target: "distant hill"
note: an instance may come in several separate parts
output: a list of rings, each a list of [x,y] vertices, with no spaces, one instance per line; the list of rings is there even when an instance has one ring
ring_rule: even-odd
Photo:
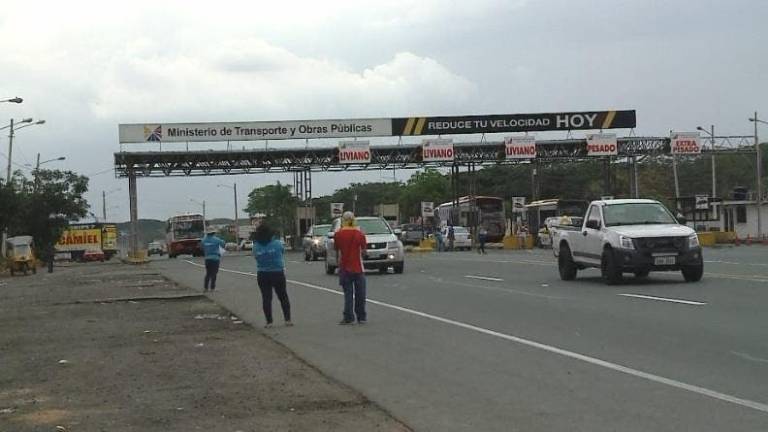
[[[138,223],[139,225],[139,241],[144,244],[146,244],[152,241],[165,239],[166,233],[166,222],[152,219],[139,219]],[[130,233],[130,222],[124,222],[122,223],[118,223],[117,226],[119,233],[127,235]]]

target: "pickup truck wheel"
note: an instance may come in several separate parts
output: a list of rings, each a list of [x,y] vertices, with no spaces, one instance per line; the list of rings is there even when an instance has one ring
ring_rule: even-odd
[[[306,261],[310,261],[311,257],[309,251],[305,250],[304,255],[304,260]]]
[[[577,275],[577,268],[575,263],[572,258],[571,251],[567,245],[563,245],[560,250],[560,252],[558,255],[558,268],[561,280],[567,281],[574,280]]]
[[[601,272],[603,278],[608,285],[615,285],[621,283],[623,279],[621,269],[617,267],[613,250],[607,248],[603,253],[601,261]]]
[[[686,266],[681,269],[681,271],[686,282],[696,282],[700,281],[703,275],[704,266],[703,265],[703,260],[700,260],[698,264]]]
[[[398,263],[400,264],[395,264],[393,267],[394,272],[397,274],[402,274],[404,271],[404,263]]]

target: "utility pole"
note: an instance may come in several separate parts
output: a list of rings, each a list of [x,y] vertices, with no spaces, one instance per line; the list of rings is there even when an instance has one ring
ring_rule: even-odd
[[[6,184],[9,184],[11,180],[12,158],[13,139],[14,135],[14,119],[10,119],[9,145],[8,146],[8,160],[7,167]]]
[[[714,125],[711,125],[710,133],[711,135],[711,141],[712,147],[711,145],[712,153],[711,159],[712,181],[712,198],[714,199],[716,196],[716,163],[715,138],[715,134]]]
[[[757,199],[757,235],[760,240],[762,237],[761,215],[762,197],[762,159],[758,136],[758,113],[754,112],[754,135],[756,154]]]
[[[106,191],[102,191],[102,195],[103,201],[102,212],[103,220],[105,223],[107,219],[106,212]]]
[[[233,183],[234,192],[235,220],[235,239],[239,244],[239,224],[238,209],[237,194],[237,190],[236,183]]]

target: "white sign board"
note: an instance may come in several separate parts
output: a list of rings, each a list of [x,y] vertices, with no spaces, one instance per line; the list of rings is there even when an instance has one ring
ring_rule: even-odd
[[[708,210],[709,208],[709,199],[708,195],[696,195],[695,198],[695,209],[700,210]]]
[[[336,120],[275,121],[271,122],[236,122],[124,124],[119,125],[119,140],[120,144],[155,142],[192,142],[237,141],[325,138],[344,138],[391,135],[392,125],[391,119],[342,119]]]
[[[505,151],[506,159],[532,159],[536,158],[536,141],[534,136],[525,136],[523,137],[509,137],[505,138]]]
[[[331,217],[334,218],[341,217],[343,213],[343,211],[344,203],[331,203],[330,207],[331,213]]]
[[[433,202],[421,202],[421,214],[422,218],[433,217],[434,215],[434,209]]]
[[[515,213],[521,213],[525,212],[525,204],[526,198],[524,197],[513,197],[512,200],[512,212]]]
[[[701,154],[700,135],[696,132],[673,132],[670,137],[671,154],[680,155],[688,155]]]
[[[452,140],[448,139],[432,139],[428,140],[424,140],[422,147],[422,160],[425,162],[454,161],[454,149]]]
[[[348,141],[339,143],[338,155],[339,163],[342,164],[367,164],[371,163],[371,156],[370,145],[368,141]]]
[[[615,134],[592,134],[587,136],[587,150],[588,156],[613,156],[618,155],[618,148],[617,139]]]

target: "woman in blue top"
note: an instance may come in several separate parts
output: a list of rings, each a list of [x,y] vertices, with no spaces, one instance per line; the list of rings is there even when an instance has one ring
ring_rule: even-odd
[[[284,272],[284,262],[283,258],[284,250],[282,242],[275,236],[275,232],[266,224],[262,222],[255,231],[255,240],[252,251],[257,263],[257,280],[262,296],[263,311],[266,319],[265,329],[273,327],[272,304],[272,291],[274,290],[280,302],[286,326],[292,326],[290,311],[290,304],[286,289],[286,280]]]

